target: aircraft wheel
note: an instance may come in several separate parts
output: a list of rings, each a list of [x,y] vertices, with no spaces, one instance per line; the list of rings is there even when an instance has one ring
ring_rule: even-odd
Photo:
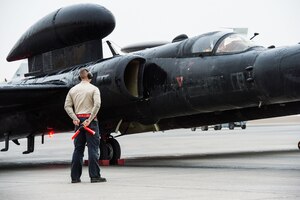
[[[300,150],[300,140],[298,143],[298,147]]]
[[[234,124],[233,123],[229,123],[229,129],[232,130],[234,129]]]
[[[117,140],[112,138],[110,138],[107,142],[106,146],[107,146],[108,159],[110,160],[110,164],[113,165],[117,164],[118,160],[119,158],[120,160],[121,154],[121,149],[119,144]]]
[[[242,129],[246,129],[246,125],[242,125],[241,127]]]
[[[208,130],[208,126],[202,126],[201,129],[203,131],[207,131]]]

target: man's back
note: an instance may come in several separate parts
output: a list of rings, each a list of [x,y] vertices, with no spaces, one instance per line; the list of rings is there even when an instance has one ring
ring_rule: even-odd
[[[87,82],[81,82],[75,86],[70,90],[70,94],[73,100],[74,104],[74,109],[76,114],[89,113],[91,113],[94,105],[94,95],[96,95],[98,94],[97,90],[99,89],[95,87],[95,86]],[[100,104],[100,100],[99,98],[99,102]]]
[[[83,81],[78,84],[72,88],[70,90],[67,96],[65,104],[66,111],[73,120],[76,119],[75,114],[90,114],[92,115],[91,119],[93,119],[96,115],[100,108],[101,103],[100,96],[100,92],[98,88],[86,81]],[[73,111],[72,107],[74,106],[74,111]]]

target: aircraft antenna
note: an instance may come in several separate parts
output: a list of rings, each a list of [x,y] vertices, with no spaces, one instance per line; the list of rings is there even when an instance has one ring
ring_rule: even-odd
[[[254,33],[254,35],[249,39],[251,40],[260,34],[258,33]]]
[[[106,42],[113,56],[119,55],[119,54],[114,48],[109,40],[106,41]]]

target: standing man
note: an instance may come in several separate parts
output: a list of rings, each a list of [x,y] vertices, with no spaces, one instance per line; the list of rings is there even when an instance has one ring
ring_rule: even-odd
[[[100,176],[100,168],[98,163],[99,157],[99,149],[100,139],[98,123],[96,116],[100,108],[101,103],[100,92],[98,88],[90,83],[92,75],[86,68],[82,68],[79,73],[79,77],[81,82],[75,86],[71,88],[67,95],[64,108],[68,114],[72,119],[75,126],[76,130],[81,126],[88,127],[95,131],[95,134],[93,135],[82,129],[74,140],[74,146],[75,146],[72,159],[71,171],[71,175],[72,183],[77,183],[81,182],[81,179],[84,151],[87,142],[88,150],[89,170],[89,174],[92,183],[97,182],[106,182],[106,179]]]

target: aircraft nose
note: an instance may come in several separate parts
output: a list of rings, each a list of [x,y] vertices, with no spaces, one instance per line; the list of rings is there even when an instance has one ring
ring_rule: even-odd
[[[300,45],[296,45],[289,47],[279,48],[268,50],[262,53],[258,57],[255,62],[255,80],[263,102],[270,103],[282,103],[296,101],[300,101]]]
[[[283,89],[286,96],[292,100],[293,99],[299,97],[300,89],[300,45],[297,45],[293,47],[288,49],[287,50],[282,56],[281,60],[280,61],[280,70],[282,74]]]

